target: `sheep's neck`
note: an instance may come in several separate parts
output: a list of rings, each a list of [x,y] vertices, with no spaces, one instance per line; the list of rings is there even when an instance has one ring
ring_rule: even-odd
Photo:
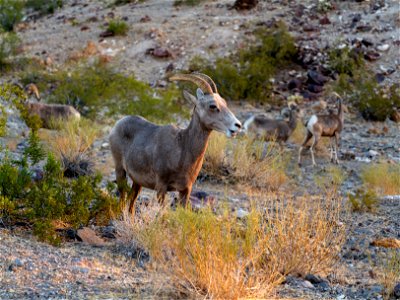
[[[208,140],[211,132],[211,130],[206,128],[201,122],[199,117],[196,112],[194,112],[190,123],[188,127],[182,131],[182,136],[183,146],[186,148],[183,152],[182,163],[191,165],[200,163],[201,164],[208,144]]]

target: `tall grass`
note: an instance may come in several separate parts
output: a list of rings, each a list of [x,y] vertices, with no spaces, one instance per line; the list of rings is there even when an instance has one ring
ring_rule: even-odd
[[[325,275],[335,265],[344,237],[344,228],[339,226],[339,214],[341,210],[341,202],[335,197],[325,203],[322,199],[299,198],[295,199],[283,199],[275,195],[254,206],[244,220],[238,220],[235,213],[222,207],[216,215],[208,207],[197,212],[180,207],[174,211],[169,209],[156,213],[157,209],[147,207],[134,217],[126,214],[122,221],[117,222],[117,229],[121,238],[126,242],[138,245],[150,254],[151,260],[150,269],[166,278],[165,282],[178,294],[185,297],[202,297],[220,299],[235,299],[249,297],[270,297],[275,287],[283,281],[286,275],[311,273]]]
[[[374,190],[377,194],[392,195],[400,195],[400,164],[379,163],[377,164],[372,164],[366,167],[362,170],[361,177],[363,182],[368,188]]]
[[[384,299],[389,299],[393,293],[395,285],[400,282],[400,251],[393,248],[388,254],[388,258],[382,261],[381,265],[381,269],[378,275],[378,279],[384,287],[383,295]]]
[[[220,134],[212,134],[209,143],[205,158],[203,169],[202,173],[217,179],[224,179],[231,183],[241,184],[260,189],[276,190],[286,182],[287,178],[284,171],[285,167],[285,160],[274,142],[266,144],[262,141],[253,139],[246,137],[239,138],[235,140],[229,139]]]

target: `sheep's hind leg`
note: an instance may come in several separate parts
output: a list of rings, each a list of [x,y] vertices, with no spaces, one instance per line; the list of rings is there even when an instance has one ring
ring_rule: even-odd
[[[316,166],[316,164],[314,156],[314,146],[315,148],[319,140],[320,136],[318,135],[314,135],[313,142],[310,148],[310,150],[312,161],[313,166]]]
[[[134,213],[134,209],[136,200],[137,199],[142,187],[138,184],[134,182],[132,183],[132,187],[128,195],[127,202],[128,204],[129,202],[129,211],[130,213]]]
[[[120,204],[123,205],[121,204],[125,203],[126,193],[127,188],[126,171],[121,167],[123,166],[117,166],[116,169],[116,178],[117,186],[120,198]]]
[[[301,166],[301,157],[302,151],[304,147],[308,142],[311,139],[312,135],[308,130],[307,133],[307,134],[299,149],[298,158],[298,165]]]
[[[180,204],[186,208],[187,208],[190,202],[190,196],[192,188],[191,187],[179,192],[179,200]]]
[[[338,155],[337,153],[339,148],[339,137],[340,139],[339,133],[336,132],[335,135],[334,139],[335,145],[334,143],[335,147],[335,163],[338,164],[339,164]]]

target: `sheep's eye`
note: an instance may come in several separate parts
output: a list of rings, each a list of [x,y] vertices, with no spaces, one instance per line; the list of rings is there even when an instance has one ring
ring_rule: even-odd
[[[220,111],[218,107],[216,105],[212,104],[209,106],[210,110],[219,112]]]

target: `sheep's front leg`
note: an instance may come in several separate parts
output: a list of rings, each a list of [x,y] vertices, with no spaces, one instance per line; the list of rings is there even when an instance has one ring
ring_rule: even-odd
[[[334,143],[335,147],[335,163],[338,164],[339,164],[338,155],[337,153],[339,148],[339,141],[340,135],[337,131],[335,134],[334,140],[335,144]]]
[[[190,203],[190,196],[192,188],[193,187],[189,187],[184,190],[179,192],[179,203],[183,206],[187,208],[189,203]]]
[[[129,192],[127,200],[127,203],[129,203],[129,211],[130,213],[134,213],[134,209],[136,200],[137,199],[142,187],[134,182],[133,181],[131,191]]]

